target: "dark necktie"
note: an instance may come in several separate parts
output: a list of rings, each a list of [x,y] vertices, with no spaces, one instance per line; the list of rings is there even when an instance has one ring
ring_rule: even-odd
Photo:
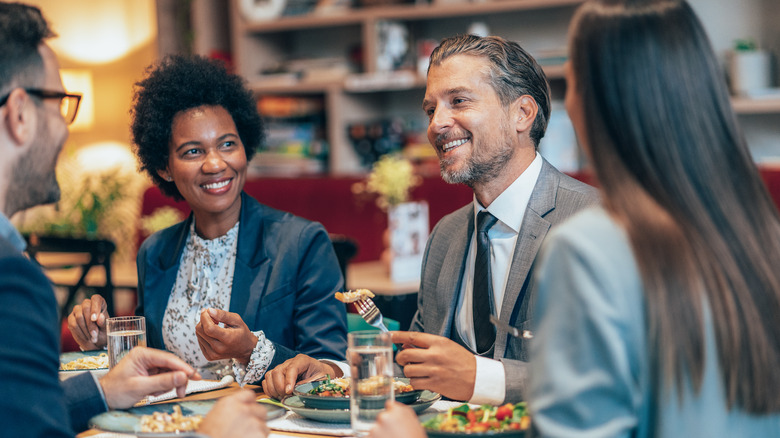
[[[488,236],[488,231],[497,221],[496,217],[485,210],[478,214],[477,221],[477,232],[476,237],[477,247],[475,263],[473,289],[473,318],[477,353],[487,352],[493,344],[495,339],[495,329],[488,319],[491,313],[492,283],[490,253],[490,242]]]

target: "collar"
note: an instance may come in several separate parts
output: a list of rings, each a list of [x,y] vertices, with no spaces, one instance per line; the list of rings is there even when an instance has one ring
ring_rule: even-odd
[[[540,154],[536,153],[535,158],[522,174],[493,201],[487,209],[495,217],[502,223],[513,230],[515,233],[519,233],[522,223],[526,207],[532,195],[542,168],[543,160]],[[477,213],[486,209],[477,201],[475,195],[473,199],[474,207],[474,224],[476,224]]]
[[[21,252],[25,250],[27,245],[25,240],[19,232],[11,223],[9,219],[2,213],[0,213],[0,237],[1,237],[7,240],[16,248]]]

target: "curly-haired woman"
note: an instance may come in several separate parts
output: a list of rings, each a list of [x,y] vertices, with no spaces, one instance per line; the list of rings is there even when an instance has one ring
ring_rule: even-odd
[[[323,359],[343,360],[346,347],[346,318],[344,306],[331,297],[344,284],[327,231],[319,224],[264,206],[243,192],[248,163],[263,140],[263,126],[252,95],[240,77],[227,72],[221,64],[201,57],[171,56],[149,69],[148,76],[137,84],[133,110],[132,133],[141,166],[165,195],[188,203],[193,213],[184,221],[149,237],[142,245],[137,256],[138,282],[138,306],[135,313],[147,317],[148,346],[170,350],[210,377],[217,377],[229,366],[240,382],[258,382],[267,370],[300,353]],[[108,316],[103,299],[97,295],[75,307],[68,319],[69,328],[82,349],[97,349],[106,344],[105,320]]]

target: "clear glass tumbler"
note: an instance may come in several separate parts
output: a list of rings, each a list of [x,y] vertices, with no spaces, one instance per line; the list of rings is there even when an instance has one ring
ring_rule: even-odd
[[[112,317],[107,320],[108,354],[109,358],[109,368],[113,368],[131,349],[137,346],[147,346],[146,335],[145,318],[142,316],[123,316],[121,317]]]
[[[351,424],[354,434],[358,437],[366,437],[373,426],[377,415],[383,410],[388,400],[394,400],[393,383],[393,365],[392,344],[390,334],[377,331],[357,331],[348,334],[348,346],[347,355],[351,369],[350,398],[350,406]]]

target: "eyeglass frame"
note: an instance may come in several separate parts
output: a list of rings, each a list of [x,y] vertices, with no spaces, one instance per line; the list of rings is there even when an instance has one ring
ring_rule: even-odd
[[[76,117],[80,104],[82,94],[78,94],[34,88],[22,88],[26,93],[41,99],[59,99],[61,105],[63,99],[67,98],[70,99],[75,99],[75,105],[70,117],[67,116],[72,112],[68,109],[68,114],[62,114],[62,110],[60,112],[68,125],[72,124]],[[0,99],[0,107],[6,104],[13,90]],[[67,107],[70,108],[70,103]]]

